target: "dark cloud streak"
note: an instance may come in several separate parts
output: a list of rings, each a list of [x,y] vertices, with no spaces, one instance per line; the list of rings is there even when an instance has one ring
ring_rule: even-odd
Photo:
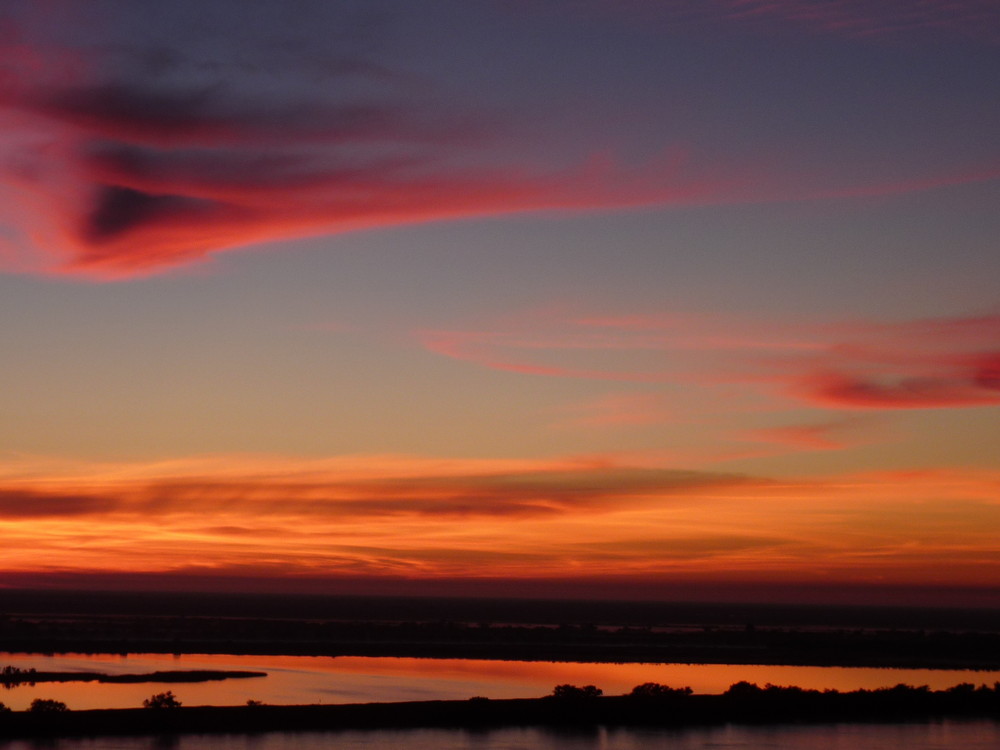
[[[96,515],[112,512],[119,506],[119,501],[111,497],[93,496],[82,494],[62,494],[13,489],[0,489],[0,519],[13,520],[34,519],[73,518]]]
[[[601,467],[572,471],[531,471],[520,473],[461,476],[389,477],[362,481],[337,479],[300,481],[276,479],[238,480],[179,479],[122,485],[114,495],[41,491],[0,490],[0,517],[22,517],[97,514],[150,517],[191,513],[224,515],[231,512],[269,518],[284,517],[362,519],[394,517],[453,518],[482,518],[539,517],[585,512],[599,513],[623,507],[678,502],[691,494],[700,496],[722,488],[766,486],[767,480],[727,474],[690,471]]]

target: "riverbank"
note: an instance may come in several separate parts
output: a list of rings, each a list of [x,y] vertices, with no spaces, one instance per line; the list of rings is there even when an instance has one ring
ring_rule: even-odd
[[[882,690],[843,693],[807,691],[797,688],[764,688],[740,682],[723,695],[689,695],[679,691],[648,695],[492,700],[480,697],[462,701],[433,701],[339,705],[199,707],[42,712],[8,712],[0,714],[0,736],[12,738],[203,733],[253,733],[275,731],[330,731],[356,729],[466,728],[537,727],[650,726],[678,727],[727,723],[758,724],[784,724],[804,722],[881,722],[922,721],[955,717],[1000,719],[1000,684],[994,687],[964,685],[940,692],[905,686]]]
[[[14,616],[0,622],[0,651],[49,654],[66,653],[128,653],[394,657],[451,659],[568,662],[747,664],[771,665],[1000,670],[1000,633],[911,630],[837,629],[799,629],[775,627],[603,627],[569,624],[556,626],[450,622],[390,622],[242,619],[208,617],[48,616]]]
[[[520,600],[463,600],[238,596],[83,594],[79,593],[0,591],[0,651],[44,654],[133,654],[137,653],[381,657],[564,662],[723,664],[1000,670],[1000,609],[950,610],[592,602],[540,602]]]
[[[118,684],[159,683],[195,683],[233,679],[242,679],[266,677],[268,673],[259,671],[225,670],[173,670],[142,673],[111,674],[100,672],[49,672],[32,669],[19,669],[15,667],[7,666],[0,673],[0,686],[10,688],[22,685],[33,685],[45,683],[88,682]]]

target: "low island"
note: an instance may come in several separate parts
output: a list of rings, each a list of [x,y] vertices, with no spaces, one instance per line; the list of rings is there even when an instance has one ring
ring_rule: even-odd
[[[259,671],[211,670],[173,670],[142,673],[111,674],[102,672],[70,671],[52,672],[6,666],[0,672],[0,686],[7,688],[23,685],[34,685],[46,683],[85,682],[134,684],[139,683],[194,683],[232,679],[240,679],[266,677],[268,673]]]

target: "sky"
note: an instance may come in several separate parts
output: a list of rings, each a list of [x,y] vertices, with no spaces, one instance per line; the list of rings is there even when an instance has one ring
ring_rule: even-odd
[[[1000,7],[992,0],[431,0],[427,2],[48,1],[0,6],[0,586],[123,589],[877,603],[1000,607]]]

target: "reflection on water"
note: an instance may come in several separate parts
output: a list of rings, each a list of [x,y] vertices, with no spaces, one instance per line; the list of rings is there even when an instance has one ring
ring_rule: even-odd
[[[724,726],[714,728],[675,730],[597,728],[590,731],[572,732],[522,728],[489,731],[431,730],[344,732],[271,733],[256,735],[194,735],[170,738],[107,738],[75,740],[0,742],[2,750],[200,750],[315,750],[329,748],[345,750],[570,750],[706,750],[710,748],[808,750],[919,750],[995,750],[1000,744],[1000,723],[986,721],[964,722],[945,721],[922,724],[781,726],[763,727]]]
[[[696,693],[719,693],[740,679],[763,684],[796,685],[806,688],[848,690],[891,686],[901,682],[941,689],[963,682],[991,684],[1000,679],[1000,672],[733,665],[571,663],[369,657],[318,657],[144,654],[128,655],[62,655],[50,656],[0,653],[0,666],[8,664],[24,669],[33,667],[40,671],[89,671],[115,673],[138,673],[162,670],[247,670],[268,672],[268,677],[195,683],[159,684],[45,683],[34,686],[23,685],[0,692],[0,701],[17,711],[27,707],[34,698],[51,698],[65,702],[71,709],[138,707],[144,699],[169,687],[185,705],[243,705],[249,699],[278,704],[340,703],[468,698],[477,695],[498,698],[535,697],[548,694],[557,683],[595,684],[607,694],[621,694],[644,682],[658,682],[676,687],[691,686]]]

